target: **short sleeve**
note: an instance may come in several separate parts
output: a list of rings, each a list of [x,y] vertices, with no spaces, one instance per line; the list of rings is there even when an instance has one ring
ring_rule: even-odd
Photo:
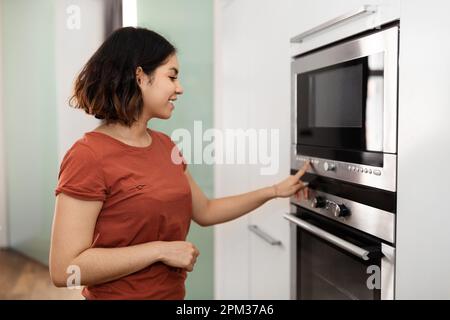
[[[65,155],[60,167],[60,171],[58,177],[58,183],[54,194],[64,193],[70,196],[83,200],[99,200],[104,201],[106,198],[106,185],[101,168],[101,165],[91,149],[87,146],[77,142],[72,147]]]

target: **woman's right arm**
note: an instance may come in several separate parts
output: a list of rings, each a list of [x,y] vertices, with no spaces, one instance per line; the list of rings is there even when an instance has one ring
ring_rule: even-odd
[[[103,201],[89,201],[79,200],[60,192],[56,198],[55,211],[52,232],[50,254],[50,273],[53,283],[59,287],[67,287],[67,279],[72,273],[67,273],[70,267],[78,267],[80,271],[80,285],[95,285],[111,281],[131,274],[159,261],[171,266],[182,268],[192,271],[198,252],[197,248],[189,242],[179,241],[169,242],[155,241],[127,247],[115,248],[91,248],[93,240],[94,230],[98,215],[103,205]]]

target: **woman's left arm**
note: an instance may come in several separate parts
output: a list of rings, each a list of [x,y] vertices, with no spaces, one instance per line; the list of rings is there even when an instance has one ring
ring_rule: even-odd
[[[309,161],[294,175],[290,176],[281,182],[270,187],[263,188],[243,194],[216,199],[208,199],[190,175],[187,170],[186,173],[190,186],[192,195],[193,211],[193,220],[201,226],[209,226],[233,220],[259,207],[269,200],[279,197],[289,197],[295,194],[302,196],[307,197],[308,190],[306,186],[300,179],[304,174],[309,166]]]

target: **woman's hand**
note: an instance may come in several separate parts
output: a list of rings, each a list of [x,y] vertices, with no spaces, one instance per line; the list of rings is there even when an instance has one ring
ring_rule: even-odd
[[[161,242],[161,247],[160,251],[161,255],[160,261],[167,265],[178,268],[182,268],[188,271],[192,271],[198,257],[200,253],[198,249],[192,243],[184,241],[172,241],[168,242]]]
[[[301,169],[294,175],[290,176],[281,182],[277,184],[273,185],[275,192],[275,197],[289,197],[295,194],[297,198],[301,197],[308,198],[308,189],[306,184],[299,179],[305,174],[310,165],[310,163],[308,160]]]

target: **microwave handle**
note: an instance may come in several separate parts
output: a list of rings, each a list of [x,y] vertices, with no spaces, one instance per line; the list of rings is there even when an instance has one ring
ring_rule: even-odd
[[[377,9],[376,6],[368,5],[364,5],[364,6],[355,11],[349,12],[340,16],[330,20],[318,26],[304,32],[290,39],[290,43],[302,43],[305,38],[335,26],[335,25],[339,24],[356,17],[364,15],[376,13]]]
[[[364,249],[351,243],[328,232],[293,215],[288,213],[289,214],[284,214],[284,218],[299,227],[330,243],[331,243],[344,250],[364,260],[369,260],[371,255],[375,252]]]

